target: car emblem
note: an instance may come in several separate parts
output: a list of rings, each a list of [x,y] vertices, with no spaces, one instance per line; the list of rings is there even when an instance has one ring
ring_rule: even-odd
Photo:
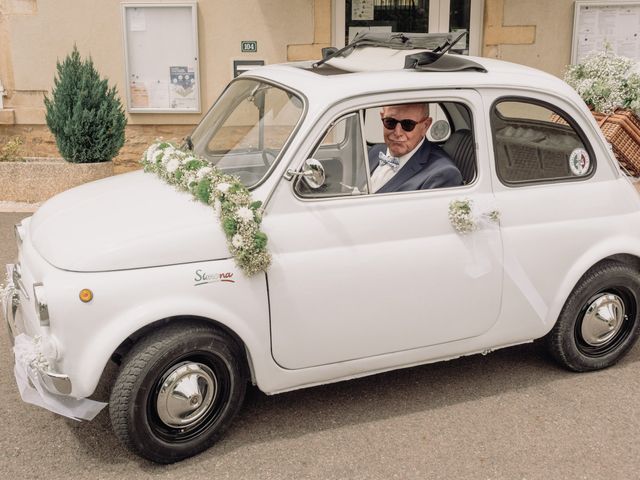
[[[206,272],[201,269],[195,270],[194,281],[194,286],[197,286],[211,283],[224,282],[231,283],[235,283],[235,280],[233,278],[234,274],[233,272],[211,273]]]

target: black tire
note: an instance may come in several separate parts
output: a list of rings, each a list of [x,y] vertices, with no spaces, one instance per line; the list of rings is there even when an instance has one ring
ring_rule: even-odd
[[[546,338],[547,347],[550,353],[562,366],[577,372],[591,371],[611,366],[621,359],[634,344],[640,332],[639,308],[640,288],[640,274],[628,265],[616,262],[607,262],[595,266],[583,276],[568,298],[555,325]]]
[[[125,357],[110,396],[110,414],[112,426],[117,436],[129,449],[143,457],[158,463],[172,463],[192,456],[210,447],[232,421],[242,404],[246,389],[247,377],[242,349],[228,335],[205,324],[181,323],[160,328],[139,341]]]

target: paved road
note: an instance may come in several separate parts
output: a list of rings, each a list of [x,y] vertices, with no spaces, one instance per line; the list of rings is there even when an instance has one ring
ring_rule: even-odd
[[[5,479],[117,479],[128,478],[233,479],[557,479],[640,479],[640,345],[616,367],[591,374],[571,374],[555,366],[536,343],[473,357],[373,376],[368,378],[269,397],[252,388],[242,412],[224,438],[217,445],[197,457],[169,466],[158,466],[135,457],[121,447],[111,431],[106,410],[90,423],[78,423],[22,403],[14,385],[7,333],[3,327],[0,340],[0,426],[0,471]],[[0,264],[8,262],[15,254],[11,225],[27,214],[0,213]]]

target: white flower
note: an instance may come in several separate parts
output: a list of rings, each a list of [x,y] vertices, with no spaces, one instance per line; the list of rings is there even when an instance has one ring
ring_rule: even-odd
[[[242,221],[245,222],[250,222],[254,220],[254,211],[247,207],[240,207],[236,212],[237,217]]]
[[[175,158],[171,158],[166,165],[166,169],[168,173],[173,173],[178,169],[180,165],[180,161]]]
[[[231,240],[231,244],[236,248],[240,248],[243,246],[244,242],[244,241],[243,237],[239,234],[235,234],[232,238]]]
[[[472,232],[478,228],[478,226],[473,211],[473,201],[467,198],[460,200],[454,200],[449,203],[449,220],[456,231],[461,234],[467,234]]]
[[[221,211],[222,205],[220,201],[216,199],[217,200],[214,200],[213,206],[215,214],[219,217],[221,215]]]
[[[640,75],[633,69],[637,66],[633,60],[615,54],[607,44],[604,51],[590,53],[580,64],[570,66],[565,76],[565,80],[575,89],[585,102],[597,112],[609,114],[614,112],[618,108],[629,108],[635,111],[634,102],[640,98]]]
[[[231,186],[232,185],[226,182],[221,182],[223,183],[218,184],[216,188],[216,189],[222,193],[227,193],[227,192]]]
[[[203,167],[198,170],[196,175],[198,179],[199,180],[200,180],[212,172],[212,168],[210,167]]]
[[[157,144],[152,144],[147,150],[145,153],[144,157],[147,162],[152,162],[154,159],[154,155],[157,150]]]
[[[175,160],[179,161],[179,160],[181,156],[177,150],[174,147],[170,146],[160,150],[165,154],[162,158],[162,164],[166,166],[171,160]]]
[[[158,162],[158,158],[162,155],[164,155],[164,150],[160,149],[154,149],[152,156],[152,162],[154,163]],[[163,157],[166,158],[166,157],[167,156]]]
[[[196,177],[195,172],[191,171],[187,171],[185,174],[184,179],[185,179],[185,183],[188,187],[191,183],[196,182],[197,182],[197,178]]]

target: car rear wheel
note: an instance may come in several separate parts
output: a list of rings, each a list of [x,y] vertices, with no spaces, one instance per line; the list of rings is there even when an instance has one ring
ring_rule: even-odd
[[[616,363],[634,344],[640,332],[639,310],[640,284],[638,272],[626,264],[614,262],[606,262],[595,267],[585,274],[568,298],[554,327],[546,338],[548,348],[551,354],[557,361],[568,369],[581,372],[606,368]]]
[[[137,343],[125,358],[112,390],[110,401],[110,416],[115,433],[126,446],[136,453],[154,462],[172,463],[194,455],[210,447],[230,423],[242,404],[246,387],[246,377],[241,349],[229,336],[206,325],[190,323],[173,325],[157,330]]]

